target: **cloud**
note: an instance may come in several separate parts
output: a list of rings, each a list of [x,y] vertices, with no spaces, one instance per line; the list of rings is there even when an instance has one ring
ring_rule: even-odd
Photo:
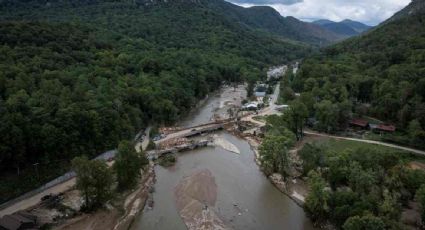
[[[275,0],[230,0],[230,1],[242,6],[247,7],[258,5],[267,5],[273,7],[284,16],[293,16],[302,20],[327,19],[338,21],[346,19],[351,19],[372,25],[376,25],[390,17],[396,12],[409,4],[411,0],[329,0],[305,0],[297,1],[285,0],[281,1]]]

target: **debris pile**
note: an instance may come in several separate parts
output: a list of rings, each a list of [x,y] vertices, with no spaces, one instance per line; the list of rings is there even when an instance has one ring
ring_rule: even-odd
[[[189,139],[187,138],[176,138],[163,142],[158,145],[158,149],[162,150],[165,149],[171,149],[177,146],[188,145],[191,143]]]

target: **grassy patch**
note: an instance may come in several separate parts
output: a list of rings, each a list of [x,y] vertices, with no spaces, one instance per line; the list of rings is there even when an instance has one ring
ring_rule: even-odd
[[[345,140],[330,138],[322,138],[309,141],[307,142],[313,143],[326,148],[330,151],[337,152],[342,152],[348,150],[367,149],[382,151],[389,152],[394,152],[400,155],[401,159],[407,162],[412,161],[417,161],[425,163],[425,156],[423,156],[406,151],[385,146],[355,141]]]

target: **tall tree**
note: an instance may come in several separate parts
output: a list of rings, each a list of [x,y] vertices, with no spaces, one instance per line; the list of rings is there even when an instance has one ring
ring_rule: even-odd
[[[306,106],[298,99],[296,99],[290,103],[289,109],[284,113],[284,115],[289,117],[287,119],[289,124],[288,124],[291,129],[291,130],[295,135],[298,141],[299,140],[303,137],[303,129],[305,122],[305,121],[308,116],[308,111]]]
[[[111,187],[113,180],[111,171],[105,162],[100,160],[94,160],[90,161],[87,157],[83,156],[72,159],[72,164],[73,168],[77,175],[77,182],[76,186],[82,193],[85,200],[85,207],[87,210],[91,210],[104,204],[111,196]]]
[[[361,217],[357,216],[351,217],[347,220],[343,226],[343,230],[382,230],[386,229],[385,226],[384,222],[378,217],[369,214]]]
[[[290,138],[283,136],[279,136],[267,135],[264,139],[259,149],[260,155],[260,159],[262,166],[266,171],[269,174],[276,172],[282,174],[286,179],[289,175],[289,165],[290,167],[289,148],[294,144]]]
[[[416,199],[419,203],[421,208],[421,212],[422,224],[424,224],[425,216],[425,184],[423,184],[416,192]]]
[[[309,174],[309,178],[308,183],[310,187],[310,192],[307,198],[305,204],[305,209],[314,222],[320,223],[326,220],[329,214],[329,210],[328,201],[330,197],[330,193],[326,188],[326,183],[319,173],[315,171],[311,171]]]
[[[149,162],[147,160],[143,153],[138,153],[135,149],[133,144],[128,141],[121,141],[118,148],[118,152],[114,166],[117,175],[118,187],[120,189],[126,189],[134,186],[141,174],[141,168]]]

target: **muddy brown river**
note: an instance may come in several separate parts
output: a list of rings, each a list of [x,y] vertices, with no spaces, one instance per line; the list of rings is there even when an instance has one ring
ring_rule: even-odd
[[[259,169],[254,160],[254,153],[246,141],[224,132],[220,132],[215,134],[230,142],[239,149],[240,154],[233,153],[220,147],[209,147],[179,154],[177,162],[174,167],[164,168],[157,165],[155,170],[157,179],[153,195],[154,203],[153,209],[146,209],[134,222],[131,229],[156,230],[183,230],[187,228],[180,215],[176,204],[175,189],[184,178],[200,171],[207,170],[215,180],[216,188],[216,199],[214,207],[209,207],[224,223],[230,229],[256,230],[289,229],[293,230],[300,229],[313,229],[311,222],[306,216],[302,208],[297,205],[289,198],[275,188]],[[190,114],[188,118],[182,121],[181,126],[192,126],[208,122],[214,113],[222,109],[223,99],[233,100],[241,95],[235,96],[228,92],[221,92],[221,94],[212,96],[196,111]]]

